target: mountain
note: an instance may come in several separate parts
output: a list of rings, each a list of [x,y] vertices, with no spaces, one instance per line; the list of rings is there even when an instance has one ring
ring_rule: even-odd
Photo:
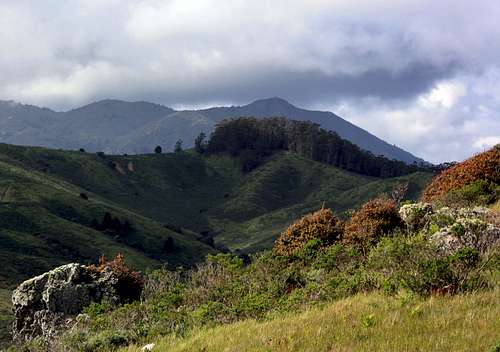
[[[116,100],[104,100],[65,112],[57,112],[47,109],[10,102],[0,102],[0,142],[21,145],[32,145],[73,150],[82,148],[94,152],[101,151],[111,154],[138,154],[151,152],[156,145],[160,145],[166,150],[172,150],[177,140],[182,139],[186,148],[192,147],[194,139],[201,131],[209,134],[220,121],[227,118],[247,116],[262,117],[285,117],[297,120],[306,120],[320,124],[323,128],[337,132],[340,136],[369,151],[376,155],[383,155],[390,159],[396,159],[410,163],[424,161],[397,147],[386,142],[330,112],[311,111],[298,108],[281,98],[270,98],[256,101],[245,106],[220,107],[198,110],[177,111],[161,105],[145,102],[128,102]]]

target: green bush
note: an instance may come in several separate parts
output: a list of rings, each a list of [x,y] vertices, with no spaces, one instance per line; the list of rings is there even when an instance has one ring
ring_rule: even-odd
[[[452,190],[444,195],[440,201],[441,205],[457,208],[463,207],[484,206],[491,204],[498,200],[500,196],[500,185],[491,181],[481,180],[477,180],[458,189]]]
[[[469,248],[462,249],[452,255],[446,256],[440,254],[431,244],[420,238],[413,238],[395,237],[382,240],[370,253],[367,268],[381,273],[382,288],[390,292],[395,292],[401,289],[408,289],[420,295],[428,295],[434,293],[440,294],[462,292],[481,288],[485,286],[484,273],[489,270],[499,270],[490,265],[480,265],[482,260],[478,252]],[[492,252],[486,260],[484,264],[488,264],[496,254]]]

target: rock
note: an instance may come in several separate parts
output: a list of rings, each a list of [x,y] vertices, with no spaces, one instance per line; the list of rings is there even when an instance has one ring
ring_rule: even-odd
[[[487,251],[490,247],[500,244],[500,228],[496,225],[488,222],[488,219],[493,212],[489,209],[484,207],[464,208],[457,208],[457,209],[446,207],[435,209],[433,205],[428,203],[412,203],[414,204],[403,205],[398,212],[409,230],[416,232],[421,231],[437,246],[439,250],[445,254],[450,254],[454,253],[458,250],[468,247],[483,252]]]
[[[29,341],[36,337],[42,337],[45,341],[49,341],[61,331],[74,325],[76,321],[75,317],[92,302],[99,302],[104,299],[113,304],[121,304],[121,297],[117,294],[116,285],[119,279],[109,267],[99,272],[82,265],[73,263],[62,266],[24,282],[13,292],[12,300],[15,317],[12,332],[13,337],[16,342],[24,342]]]
[[[429,203],[413,203],[411,204],[407,204],[402,206],[399,211],[399,215],[404,222],[408,228],[414,231],[418,231],[424,228],[430,221],[430,217],[433,213],[433,206]]]
[[[460,217],[452,224],[441,229],[431,236],[430,240],[445,254],[451,254],[456,252],[456,251],[467,247],[483,252],[487,251],[491,247],[500,244],[500,228],[492,224],[489,224],[477,218],[470,218]]]

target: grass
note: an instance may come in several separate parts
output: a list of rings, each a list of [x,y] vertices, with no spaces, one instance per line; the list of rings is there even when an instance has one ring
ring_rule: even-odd
[[[394,298],[377,293],[355,295],[319,309],[313,309],[297,315],[286,315],[262,322],[250,320],[210,329],[202,329],[185,338],[169,337],[157,341],[154,351],[239,351],[433,351],[496,351],[500,343],[500,313],[499,290],[495,290],[447,297],[432,297],[424,300],[403,294]],[[131,347],[122,350],[127,352],[140,351],[139,347]]]
[[[500,201],[499,199],[496,203],[491,206],[491,209],[496,210],[494,211],[500,212]]]
[[[10,340],[10,335],[9,331],[13,316],[12,315],[10,304],[11,295],[11,291],[7,289],[0,289],[0,348],[5,347],[2,342]]]

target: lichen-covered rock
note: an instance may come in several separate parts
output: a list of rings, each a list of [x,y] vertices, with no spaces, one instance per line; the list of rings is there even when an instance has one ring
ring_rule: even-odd
[[[454,253],[460,249],[464,248],[464,247],[460,240],[453,234],[451,230],[447,227],[440,230],[431,236],[430,240],[431,240],[443,254],[450,254]]]
[[[492,224],[488,224],[480,218],[480,214],[484,215],[481,210],[459,210],[458,215],[453,223],[442,228],[431,236],[431,241],[436,244],[440,250],[447,254],[453,253],[460,249],[467,247],[475,249],[481,252],[485,252],[491,247],[500,244],[500,228]]]
[[[92,302],[97,302],[105,299],[114,304],[120,303],[120,297],[116,292],[117,277],[111,269],[100,272],[96,272],[83,265],[73,263],[62,266],[24,282],[13,292],[12,300],[15,317],[12,332],[14,340],[19,342],[28,341],[39,336],[48,341],[54,337],[58,332],[71,326],[75,321],[74,317]]]
[[[428,203],[413,203],[404,205],[399,209],[399,214],[401,218],[404,222],[408,228],[414,231],[418,231],[424,228],[430,221],[430,217],[433,213],[433,208],[432,204]]]
[[[491,218],[492,210],[484,207],[464,208],[456,208],[443,207],[435,209],[434,206],[428,203],[415,203],[402,206],[398,212],[409,230],[414,231],[423,231],[438,248],[444,253],[451,254],[462,248],[469,247],[484,253],[489,248],[500,243],[500,228],[496,225],[487,221],[487,219]]]

